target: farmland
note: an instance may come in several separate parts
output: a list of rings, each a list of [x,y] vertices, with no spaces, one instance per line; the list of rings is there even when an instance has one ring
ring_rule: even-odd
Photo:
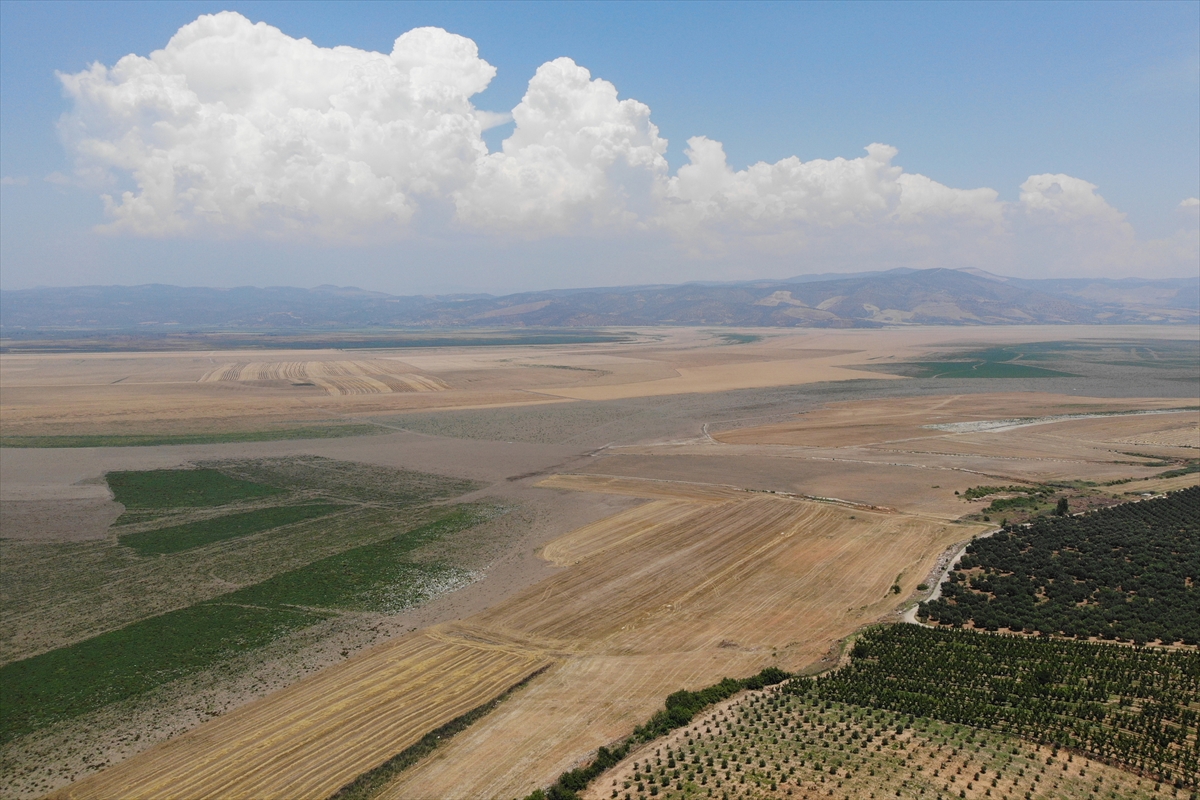
[[[1153,782],[1066,751],[994,732],[906,713],[826,699],[807,685],[791,685],[747,694],[705,712],[679,732],[642,746],[596,781],[582,796],[591,800],[610,798],[816,798],[915,797],[938,798],[1149,798],[1169,795]]]
[[[182,736],[57,794],[61,797],[80,798],[125,796],[326,797],[420,739],[427,732],[481,705],[547,664],[545,658],[508,647],[449,642],[426,635],[384,646],[220,718],[192,734]]]
[[[772,668],[812,672],[835,665],[845,636],[915,605],[953,552],[995,525],[984,518],[995,501],[1036,496],[1039,515],[1067,496],[1072,511],[1200,482],[1191,468],[1197,414],[1188,340],[1171,347],[1147,337],[1181,337],[1179,330],[1058,328],[960,331],[924,329],[722,333],[683,329],[640,330],[607,340],[349,351],[283,350],[2,354],[6,446],[0,449],[5,683],[25,696],[0,757],[0,771],[15,796],[155,796],[179,785],[196,794],[328,796],[367,773],[353,797],[522,797],[646,722],[669,694]],[[900,378],[890,362],[965,362],[991,347],[1024,348],[1017,360],[1064,376]],[[127,677],[101,672],[78,691],[45,678],[46,670],[99,660]],[[1085,349],[1030,346],[1076,336]],[[1148,348],[1097,345],[1137,334]],[[1012,749],[994,731],[996,759]],[[973,735],[942,727],[948,743]]]
[[[1200,659],[1195,652],[1169,652],[1084,643],[1024,639],[962,631],[933,631],[905,624],[873,628],[857,638],[847,665],[813,679],[801,677],[706,708],[740,686],[728,680],[701,692],[673,695],[655,718],[676,729],[657,739],[640,735],[644,728],[616,748],[616,758],[602,753],[607,771],[563,774],[555,791],[588,788],[581,796],[594,799],[618,797],[921,797],[1153,797],[1196,788],[1196,704]]]
[[[1194,576],[1200,573],[1200,521],[1195,513],[1200,504],[1200,487],[1190,487],[1161,498],[1103,509],[1080,516],[1040,518],[1027,526],[1013,526],[968,546],[937,600],[920,605],[918,616],[955,627],[969,622],[976,627],[1124,641],[1196,645],[1200,636],[1200,608]]]
[[[903,581],[908,592],[945,546],[965,533],[953,526],[874,514],[850,514],[845,508],[752,494],[744,499],[712,503],[657,500],[576,531],[547,547],[548,556],[573,567],[471,619],[432,628],[423,637],[380,648],[355,660],[363,687],[338,690],[364,693],[386,664],[402,661],[434,683],[420,693],[405,693],[412,710],[388,712],[399,718],[411,714],[432,727],[473,708],[456,698],[488,674],[473,668],[471,680],[445,672],[441,660],[464,650],[510,654],[514,667],[502,674],[516,682],[531,670],[554,664],[548,672],[448,744],[443,759],[406,770],[380,796],[504,795],[528,781],[523,770],[551,771],[600,735],[644,714],[679,683],[709,682],[724,671],[752,671],[774,662],[797,666],[812,660],[842,631],[883,612],[889,606],[898,555],[913,562]],[[328,704],[329,724],[309,733],[310,719],[286,709],[322,703],[329,684],[315,678],[220,719],[251,738],[279,723],[279,732],[313,744],[286,753],[238,744],[229,731],[221,734],[222,747],[240,754],[235,766],[210,757],[212,734],[181,737],[72,788],[71,796],[153,792],[157,785],[216,787],[234,796],[272,790],[299,797],[309,784],[263,782],[262,769],[281,776],[308,775],[323,748],[320,736],[335,736],[360,710]],[[417,726],[378,746],[369,755],[380,763],[425,733]],[[514,747],[532,748],[540,762],[523,767],[491,754]],[[470,780],[437,768],[460,758],[464,747],[477,767]],[[582,730],[577,727],[599,695],[608,710]],[[673,652],[673,670],[648,670],[661,652]],[[804,627],[816,642],[795,642],[794,631]],[[329,759],[344,751],[341,744],[329,750]],[[471,693],[475,705],[491,698]],[[403,655],[416,646],[420,659]]]

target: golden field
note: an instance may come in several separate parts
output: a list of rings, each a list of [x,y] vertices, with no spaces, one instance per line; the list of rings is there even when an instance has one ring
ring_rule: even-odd
[[[1054,328],[759,331],[761,341],[729,346],[709,330],[640,330],[632,342],[616,344],[435,348],[397,352],[292,351],[0,355],[0,403],[6,436],[254,431],[289,425],[370,422],[382,435],[323,440],[170,447],[0,450],[0,499],[36,543],[102,536],[118,513],[100,482],[106,470],[172,467],[235,454],[319,455],[471,478],[486,486],[471,497],[527,504],[534,531],[491,559],[478,583],[391,628],[390,638],[197,725],[58,790],[57,797],[326,797],[439,727],[534,676],[493,711],[394,779],[381,797],[521,797],[632,730],[661,706],[666,694],[775,666],[797,671],[836,657],[838,643],[863,625],[896,615],[948,550],[993,526],[960,519],[987,504],[959,496],[973,485],[1070,481],[1096,484],[1080,492],[1106,499],[1195,485],[1198,474],[1158,479],[1160,460],[1195,459],[1200,415],[1187,383],[1158,382],[1135,398],[1122,395],[1143,386],[1087,375],[1016,384],[999,380],[924,383],[886,372],[888,362],[932,358],[955,348],[1054,340],[1102,342],[1121,336],[1196,339],[1176,328]]]

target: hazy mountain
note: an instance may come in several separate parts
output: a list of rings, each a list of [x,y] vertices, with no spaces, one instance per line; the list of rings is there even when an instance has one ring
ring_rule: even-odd
[[[0,292],[0,328],[5,336],[22,338],[48,331],[323,330],[428,327],[442,328],[527,326],[568,327],[671,325],[858,327],[892,324],[986,324],[1195,322],[1200,316],[1200,278],[1161,280],[1050,279],[1030,280],[993,275],[980,270],[900,269],[887,272],[714,284],[702,283],[527,292],[499,297],[482,294],[435,296],[397,296],[348,287],[188,288],[163,285],[49,288]]]

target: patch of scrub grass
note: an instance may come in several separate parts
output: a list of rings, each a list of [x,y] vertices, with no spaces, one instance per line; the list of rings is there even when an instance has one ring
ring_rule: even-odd
[[[311,456],[214,462],[201,465],[214,467],[235,478],[296,491],[315,492],[327,498],[354,503],[368,503],[374,506],[383,505],[399,508],[451,498],[481,488],[481,484],[468,480],[433,474]]]
[[[730,333],[720,333],[719,338],[723,339],[726,344],[744,344],[756,342],[761,340],[763,336],[750,334]]]
[[[142,556],[182,552],[208,544],[246,536],[303,521],[325,516],[347,507],[331,503],[314,503],[303,505],[264,508],[152,530],[146,530],[119,536],[120,544],[130,547]]]
[[[414,551],[443,537],[475,526],[494,516],[498,510],[483,506],[467,506],[454,509],[439,519],[380,542],[361,546],[325,558],[225,596],[223,600],[245,604],[313,607],[357,611],[395,612],[460,585],[470,579],[467,570],[441,563],[418,563],[411,558]]]
[[[940,362],[910,362],[899,366],[907,368],[905,374],[919,378],[1020,378],[1061,377],[1073,377],[1071,373],[1018,363],[985,361],[944,361]]]
[[[154,509],[192,507],[213,507],[239,501],[257,499],[283,493],[282,489],[232,477],[214,469],[170,469],[110,472],[105,476],[115,500],[129,509]]]
[[[0,684],[3,688],[3,701],[0,705],[0,744],[37,729],[99,709],[106,705],[140,695],[173,680],[200,672],[226,658],[266,644],[287,633],[320,622],[326,615],[293,609],[259,608],[214,603],[192,606],[140,621],[63,648],[0,666]]]
[[[183,445],[334,438],[376,435],[390,432],[385,428],[369,424],[352,424],[348,425],[316,426],[252,431],[186,434],[70,435],[28,436],[12,435],[0,437],[0,447],[31,448],[141,447],[148,446]]]

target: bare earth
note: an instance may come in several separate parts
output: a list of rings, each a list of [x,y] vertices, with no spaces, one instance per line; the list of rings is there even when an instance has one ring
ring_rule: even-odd
[[[856,628],[897,612],[949,547],[989,528],[955,520],[982,507],[954,495],[973,485],[1056,480],[1117,481],[1112,494],[1194,486],[1198,476],[1141,481],[1163,471],[1158,459],[1195,458],[1195,375],[1160,372],[1145,380],[1110,379],[1102,371],[1039,381],[919,381],[853,368],[973,346],[1025,341],[1104,341],[1121,337],[1195,341],[1198,332],[1173,328],[1062,328],[764,331],[762,342],[729,346],[704,330],[641,330],[634,344],[474,348],[348,354],[341,351],[0,356],[4,435],[122,434],[253,430],[308,422],[374,421],[385,435],[342,439],[94,449],[0,449],[0,497],[6,553],[104,538],[119,511],[101,483],[104,471],[178,466],[214,458],[314,455],[472,478],[488,487],[466,499],[493,498],[527,508],[508,550],[488,559],[476,584],[394,618],[272,658],[269,681],[250,681],[223,695],[214,720],[178,695],[160,698],[153,727],[139,714],[70,723],[7,746],[6,763],[47,762],[39,782],[11,783],[23,798],[80,778],[58,794],[73,797],[324,797],[438,726],[547,667],[486,717],[399,776],[385,797],[521,797],[645,721],[669,693],[777,665],[793,671],[814,663]],[[1085,414],[1098,416],[987,430],[928,426]],[[59,630],[48,617],[4,621],[11,630]]]

